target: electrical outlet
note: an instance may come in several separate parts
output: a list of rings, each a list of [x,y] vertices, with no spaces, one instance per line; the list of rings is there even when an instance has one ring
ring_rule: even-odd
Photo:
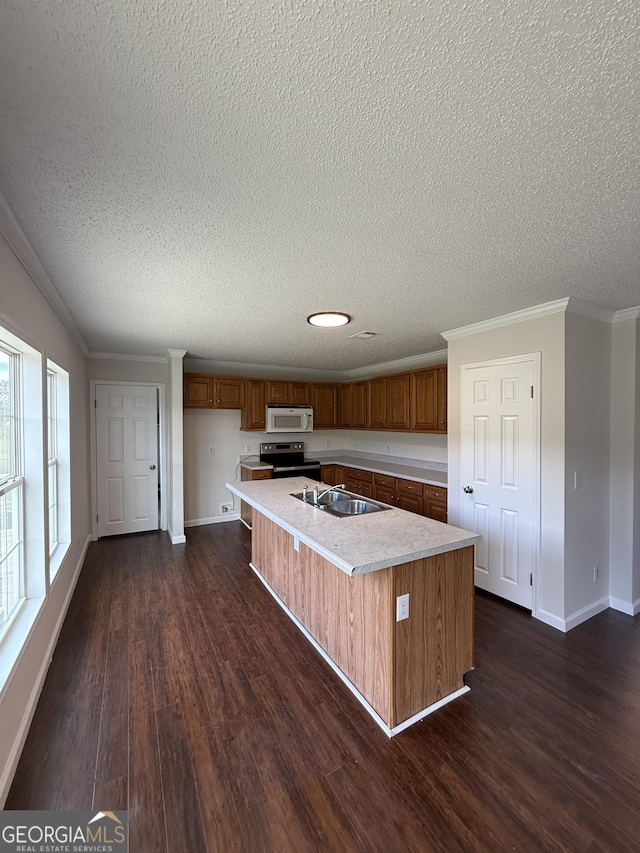
[[[222,504],[221,506],[221,510],[223,514],[228,513],[233,511],[233,506],[232,502],[227,504]]]
[[[387,445],[387,452],[390,452],[391,450],[391,449],[390,445]]]
[[[331,444],[330,441],[326,441],[325,444],[326,448],[330,448]]]
[[[355,443],[355,449],[359,449],[360,445],[360,443],[361,442],[357,441]]]
[[[593,575],[594,583],[597,583],[599,579],[600,573],[600,567],[596,565],[593,568]]]
[[[398,622],[409,618],[409,593],[402,595],[396,597],[396,621]]]
[[[209,455],[215,455],[215,449],[214,445],[209,445]]]
[[[251,453],[252,451],[252,445],[250,444],[245,444],[244,448],[244,452],[247,453]]]

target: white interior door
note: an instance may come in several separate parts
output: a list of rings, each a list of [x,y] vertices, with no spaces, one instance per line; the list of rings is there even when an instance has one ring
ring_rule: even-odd
[[[157,389],[152,386],[97,384],[96,391],[97,516],[98,537],[105,536],[159,529],[158,470],[158,410]]]
[[[461,383],[461,483],[464,493],[461,497],[461,517],[463,527],[482,534],[482,541],[476,548],[475,582],[477,586],[531,610],[533,603],[532,587],[539,528],[539,508],[538,394],[539,354],[534,354],[475,365],[463,365]]]

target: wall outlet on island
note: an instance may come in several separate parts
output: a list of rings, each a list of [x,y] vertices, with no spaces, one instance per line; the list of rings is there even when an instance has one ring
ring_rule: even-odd
[[[396,597],[396,621],[398,622],[409,618],[409,593],[402,595]]]

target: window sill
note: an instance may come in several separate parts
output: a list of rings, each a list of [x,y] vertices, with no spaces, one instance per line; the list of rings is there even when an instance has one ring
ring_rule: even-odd
[[[57,575],[60,568],[70,548],[70,543],[58,543],[58,544],[50,557],[49,564],[49,583],[52,584]]]
[[[37,620],[38,615],[45,601],[44,597],[35,599],[28,599],[15,619],[2,643],[0,650],[0,701],[5,689],[10,682],[13,673],[21,658],[32,630]]]

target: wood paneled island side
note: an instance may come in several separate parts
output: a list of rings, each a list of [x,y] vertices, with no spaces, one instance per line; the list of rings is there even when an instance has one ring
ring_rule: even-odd
[[[480,537],[476,534],[395,508],[366,516],[338,518],[292,497],[306,482],[303,477],[226,485],[231,491],[253,507],[252,568],[279,603],[390,737],[468,690],[463,677],[473,666],[474,604],[473,547]],[[409,617],[396,622],[396,598],[409,594]]]

